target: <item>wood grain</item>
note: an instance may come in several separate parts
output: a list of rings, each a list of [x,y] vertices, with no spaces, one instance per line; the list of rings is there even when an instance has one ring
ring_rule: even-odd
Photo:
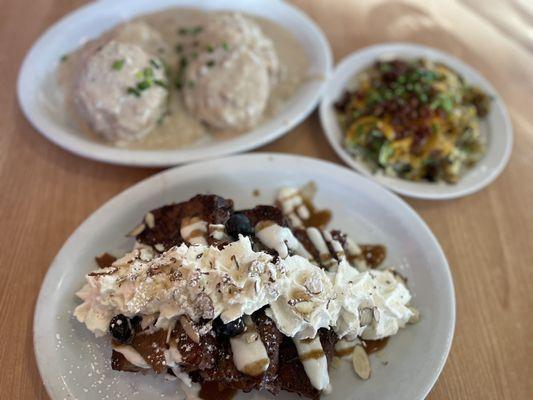
[[[533,128],[530,111],[533,88],[533,41],[530,35],[533,23],[533,7],[520,0],[481,3],[474,0],[438,2],[370,0],[363,1],[347,0],[295,0],[296,4],[320,24],[331,42],[336,59],[366,45],[387,41],[410,41],[436,46],[462,58],[479,70],[494,84],[508,105],[515,131],[515,144],[509,166],[489,188],[466,198],[439,202],[407,200],[426,220],[442,244],[452,268],[457,298],[457,327],[451,355],[429,399],[527,399],[533,392],[533,282],[530,276],[533,260]],[[33,356],[32,321],[36,296],[50,262],[68,236],[87,216],[104,202],[136,182],[158,171],[153,169],[137,169],[107,165],[79,158],[56,147],[36,132],[24,118],[17,104],[15,92],[17,73],[25,52],[43,31],[60,17],[82,4],[80,0],[0,1],[0,220],[3,228],[0,237],[2,256],[0,291],[2,318],[0,353],[0,399],[47,399]],[[286,136],[260,150],[299,153],[340,163],[324,138],[315,113]]]

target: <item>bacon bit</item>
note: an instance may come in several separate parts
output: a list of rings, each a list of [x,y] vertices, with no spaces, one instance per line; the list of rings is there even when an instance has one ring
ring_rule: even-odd
[[[95,257],[95,260],[99,268],[106,268],[111,266],[117,259],[116,257],[106,252],[99,256]]]

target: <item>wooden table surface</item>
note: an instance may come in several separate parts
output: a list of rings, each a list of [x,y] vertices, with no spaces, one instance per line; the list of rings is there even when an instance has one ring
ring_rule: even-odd
[[[474,0],[437,2],[370,0],[296,0],[296,4],[303,9],[323,28],[331,43],[336,60],[361,47],[383,41],[411,41],[438,47],[462,58],[483,73],[497,88],[509,108],[515,133],[515,143],[509,166],[491,186],[474,195],[451,201],[422,201],[406,199],[424,218],[440,241],[451,265],[457,295],[457,319],[455,336],[450,356],[442,374],[430,395],[429,399],[524,399],[533,397],[533,286],[530,274],[533,270],[533,129],[531,118],[533,83],[533,5],[522,0],[481,2]],[[82,4],[82,0],[0,0],[0,220],[3,224],[0,245],[3,260],[0,269],[0,307],[3,316],[0,343],[0,399],[48,399],[40,379],[33,354],[32,323],[36,297],[47,268],[65,240],[82,221],[103,203],[129,186],[157,172],[153,169],[138,169],[108,165],[80,158],[53,145],[36,132],[24,118],[18,106],[15,91],[18,69],[26,51],[42,32],[59,18]],[[299,153],[340,163],[322,134],[315,112],[311,117],[284,137],[259,150]]]

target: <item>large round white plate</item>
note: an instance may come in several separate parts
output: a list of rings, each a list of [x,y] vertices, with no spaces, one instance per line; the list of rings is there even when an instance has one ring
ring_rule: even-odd
[[[360,242],[385,244],[389,250],[385,265],[394,266],[408,278],[409,286],[414,295],[414,303],[421,313],[420,323],[409,326],[392,339],[382,352],[371,357],[373,371],[370,381],[358,380],[347,361],[341,368],[332,370],[333,393],[326,398],[331,400],[362,399],[416,400],[425,398],[441,371],[451,345],[455,321],[455,302],[453,285],[447,261],[439,244],[423,220],[405,203],[395,195],[350,170],[330,163],[297,156],[257,153],[204,162],[165,171],[128,189],[104,205],[91,216],[72,234],[53,262],[42,286],[35,313],[34,328],[34,343],[37,362],[45,385],[52,399],[95,399],[110,398],[147,399],[175,398],[177,384],[155,376],[112,371],[110,367],[110,347],[106,339],[95,339],[89,331],[72,317],[72,311],[79,302],[74,294],[83,284],[85,274],[94,268],[94,256],[107,251],[118,255],[132,247],[132,240],[124,237],[138,222],[147,211],[167,203],[183,201],[199,193],[215,193],[234,200],[237,208],[251,207],[258,204],[271,204],[278,189],[283,185],[303,185],[312,180],[319,186],[315,202],[319,207],[331,209],[334,217],[331,226],[342,229]],[[239,394],[238,399],[273,399],[268,393]],[[283,393],[277,397],[285,400],[299,397]],[[255,188],[261,192],[257,197],[253,193]]]
[[[512,126],[504,104],[493,86],[476,71],[455,57],[433,48],[409,43],[390,43],[368,47],[353,53],[345,58],[337,65],[331,78],[328,82],[320,106],[320,118],[323,129],[331,145],[344,162],[359,172],[398,193],[412,197],[430,199],[449,199],[463,196],[476,192],[491,183],[503,170],[510,156],[512,145]],[[441,62],[449,66],[465,78],[467,82],[474,84],[493,97],[490,114],[481,124],[481,128],[488,137],[488,147],[485,156],[455,184],[415,182],[373,173],[365,163],[352,157],[342,145],[343,133],[339,126],[333,105],[340,97],[355,76],[379,59],[404,58],[425,58]]]
[[[315,107],[332,67],[332,58],[329,43],[320,29],[311,19],[295,7],[281,0],[234,0],[230,2],[218,0],[153,0],[147,1],[115,0],[93,2],[68,15],[50,28],[41,36],[28,53],[20,70],[18,84],[18,98],[23,112],[35,128],[54,143],[78,155],[105,162],[138,166],[166,166],[227,155],[252,149],[265,144],[281,136],[302,121]],[[83,43],[120,23],[140,15],[165,9],[170,7],[189,7],[210,10],[236,10],[269,19],[291,32],[304,48],[308,58],[311,79],[304,83],[275,116],[250,131],[226,140],[202,140],[182,149],[168,150],[134,150],[115,147],[96,142],[86,136],[65,112],[64,99],[57,85],[56,72],[61,56],[77,48]]]

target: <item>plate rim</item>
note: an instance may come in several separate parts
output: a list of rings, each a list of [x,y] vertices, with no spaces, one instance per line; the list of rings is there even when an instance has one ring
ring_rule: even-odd
[[[289,119],[282,119],[269,131],[255,139],[247,138],[256,128],[230,139],[219,142],[208,150],[208,155],[202,155],[206,150],[203,146],[195,147],[186,146],[176,149],[158,149],[150,150],[121,148],[90,141],[73,133],[79,130],[64,126],[64,132],[57,133],[47,117],[41,115],[36,108],[36,102],[31,99],[30,92],[35,82],[30,72],[38,53],[44,49],[50,38],[64,30],[71,21],[94,9],[107,9],[109,2],[95,0],[71,11],[46,28],[32,44],[27,51],[19,68],[16,86],[18,104],[26,119],[37,132],[59,147],[78,156],[105,163],[138,167],[166,167],[204,160],[223,157],[261,147],[285,135],[309,116],[317,107],[333,69],[333,55],[330,43],[321,27],[304,11],[283,0],[269,1],[269,5],[278,7],[302,21],[311,33],[316,46],[314,51],[324,63],[323,79],[311,79],[308,83],[313,85],[311,97],[296,108]],[[177,0],[166,5],[141,14],[145,14],[170,7],[187,7]],[[194,7],[200,9],[209,4],[220,5],[216,0],[206,0]]]
[[[94,211],[74,230],[63,244],[51,263],[42,282],[36,302],[33,320],[33,349],[40,376],[48,394],[53,400],[58,399],[57,390],[53,388],[55,382],[50,375],[45,373],[46,361],[38,352],[38,328],[41,324],[41,320],[45,318],[47,297],[54,295],[46,290],[55,282],[53,275],[60,273],[60,261],[64,256],[73,241],[97,219],[99,214],[115,207],[122,199],[134,195],[137,191],[142,191],[144,186],[152,184],[158,181],[166,182],[171,181],[173,176],[186,175],[188,170],[193,170],[202,164],[205,170],[211,165],[215,166],[228,161],[243,163],[252,162],[269,162],[274,158],[287,162],[295,162],[309,164],[311,168],[330,170],[338,176],[343,175],[347,178],[356,178],[364,181],[390,200],[395,202],[417,222],[423,230],[435,250],[440,262],[443,266],[443,272],[446,278],[446,285],[449,292],[448,305],[448,311],[450,315],[450,323],[443,348],[444,350],[437,361],[437,367],[432,377],[420,389],[420,400],[424,399],[434,386],[441,374],[450,352],[455,331],[456,321],[456,300],[454,283],[450,267],[445,254],[437,238],[423,219],[410,205],[397,195],[387,190],[377,183],[363,176],[357,174],[352,170],[344,166],[327,161],[304,156],[269,152],[256,152],[208,160],[167,169],[144,179],[136,183],[109,199]]]
[[[487,78],[471,65],[459,58],[439,48],[411,42],[401,41],[392,41],[366,46],[349,53],[336,64],[323,92],[319,106],[319,117],[322,130],[330,145],[341,159],[352,169],[383,186],[399,194],[413,198],[432,200],[443,200],[454,199],[467,196],[483,189],[492,183],[503,171],[509,162],[514,141],[514,135],[512,122],[503,98]],[[354,159],[339,143],[331,129],[327,128],[326,118],[329,112],[328,95],[332,85],[339,79],[337,74],[355,59],[367,53],[379,51],[383,53],[398,51],[400,54],[404,49],[430,52],[448,59],[473,75],[486,86],[490,89],[491,95],[494,103],[501,113],[503,121],[505,138],[505,146],[502,156],[495,167],[482,179],[460,190],[453,186],[449,186],[450,190],[440,193],[427,193],[422,190],[402,188],[402,178],[387,177],[400,184],[395,185],[377,180],[375,175],[369,172],[361,166],[361,162]],[[421,185],[430,185],[432,183],[420,182]]]

